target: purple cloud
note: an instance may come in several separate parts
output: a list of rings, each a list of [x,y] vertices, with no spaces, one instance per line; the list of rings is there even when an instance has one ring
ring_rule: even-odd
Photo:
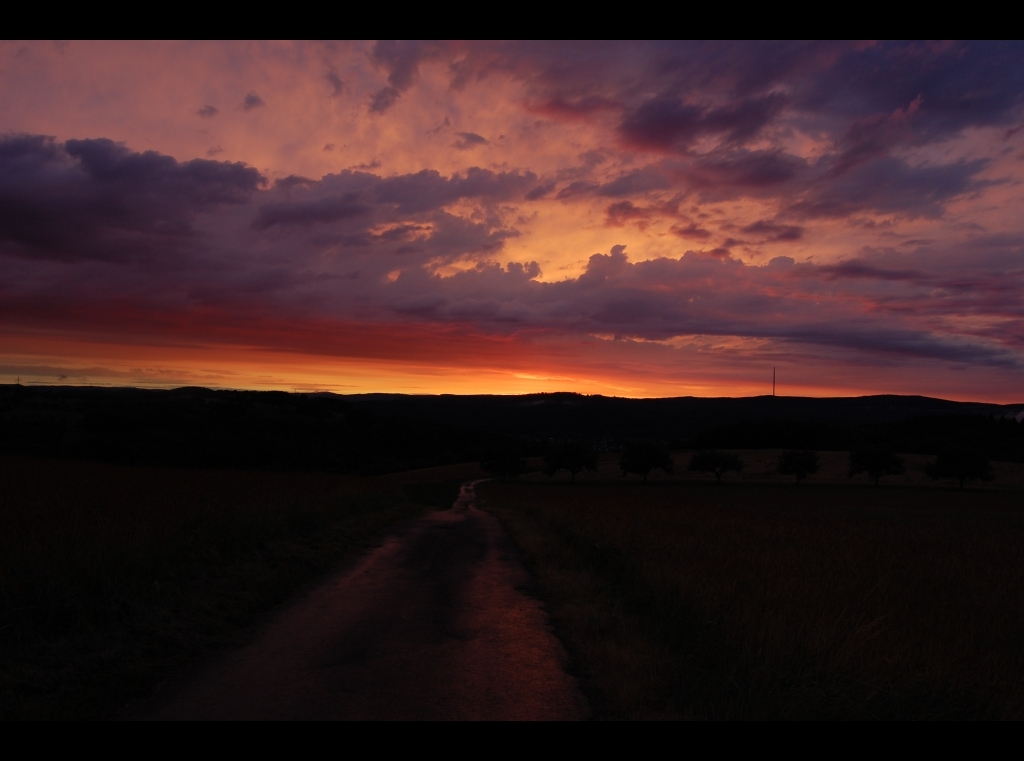
[[[245,111],[250,111],[262,107],[266,105],[263,99],[258,94],[253,91],[249,91],[241,103],[241,108]]]
[[[786,97],[775,93],[759,97],[739,99],[722,106],[702,106],[686,103],[673,96],[659,96],[640,105],[625,116],[619,128],[622,139],[632,146],[650,150],[686,152],[698,138],[707,135],[720,136],[726,143],[741,144],[754,137],[780,113],[786,104]]]
[[[269,185],[259,171],[243,164],[206,160],[180,161],[153,151],[137,152],[109,140],[67,140],[21,135],[0,137],[0,309],[8,320],[39,318],[67,303],[86,315],[126,299],[166,315],[197,308],[241,320],[264,314],[292,319],[466,324],[503,337],[526,330],[582,342],[611,334],[636,343],[708,336],[824,356],[896,363],[904,359],[1018,369],[1024,368],[1024,237],[1014,214],[1024,102],[1024,43],[907,44],[795,43],[375,43],[370,53],[373,81],[317,67],[310,76],[321,99],[360,91],[378,127],[399,116],[391,108],[417,85],[426,64],[450,76],[452,99],[490,77],[520,98],[521,122],[493,125],[485,167],[388,173],[394,156],[375,145],[354,148],[339,136],[316,136],[316,155],[352,168],[316,179],[290,176]],[[551,247],[537,233],[573,219],[593,235],[630,243],[584,259],[567,234]],[[560,164],[527,167],[536,140],[569,133]],[[452,137],[463,161],[488,139],[462,131]],[[431,112],[412,126],[420,137],[443,117]],[[260,108],[264,100],[250,91],[241,109]],[[192,113],[209,120],[218,110],[208,104]],[[210,136],[198,151],[218,150]]]
[[[415,81],[421,63],[441,54],[443,46],[435,43],[408,41],[377,41],[371,53],[371,60],[388,72],[388,85],[376,92],[370,102],[370,112],[380,114],[386,112]]]
[[[742,231],[749,234],[766,236],[766,241],[771,242],[796,241],[803,237],[804,228],[796,225],[787,225],[762,220],[743,227]]]
[[[7,254],[63,260],[125,258],[158,251],[162,246],[175,245],[192,232],[195,215],[226,204],[246,204],[264,181],[259,172],[242,164],[195,159],[184,163],[152,151],[135,153],[107,139],[57,141],[45,136],[7,136],[0,140],[0,243]]]
[[[475,133],[469,132],[460,132],[456,133],[457,139],[453,146],[460,150],[466,150],[489,143],[487,139]]]

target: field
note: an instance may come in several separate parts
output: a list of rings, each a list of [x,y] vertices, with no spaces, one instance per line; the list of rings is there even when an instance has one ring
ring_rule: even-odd
[[[124,466],[10,457],[0,460],[0,718],[99,718],[115,716],[130,702],[145,697],[170,675],[221,649],[244,642],[268,611],[378,541],[389,528],[432,507],[450,507],[462,479],[478,474],[473,467],[449,467],[375,478],[293,473],[285,474]]]
[[[576,484],[534,473],[517,482],[480,484],[481,505],[498,515],[518,545],[598,718],[1023,718],[1024,709],[1024,498],[1021,465],[995,463],[996,480],[961,491],[924,478],[924,458],[908,459],[908,472],[876,488],[845,476],[845,454],[824,451],[821,471],[798,488],[771,473],[775,451],[740,452],[748,467],[716,487],[711,476],[686,472],[687,453],[677,453],[675,475],[654,474],[650,483],[619,477],[613,455],[605,455],[597,474],[583,474]],[[250,640],[271,610],[373,546],[390,528],[427,510],[450,506],[460,481],[484,475],[474,466],[449,466],[378,477],[140,467],[0,457],[0,715],[4,718],[115,718],[165,682],[217,653]]]
[[[997,480],[989,488],[965,490],[892,486],[877,489],[836,478],[814,486],[734,481],[720,487],[688,477],[649,483],[615,481],[486,483],[477,487],[484,507],[494,512],[512,534],[543,598],[598,718],[637,719],[883,719],[1024,719],[1024,494]]]
[[[728,472],[723,477],[723,483],[768,484],[788,484],[793,482],[793,477],[780,475],[776,469],[782,450],[776,449],[744,450],[730,449],[745,464],[741,473]],[[807,485],[870,485],[870,478],[865,474],[848,477],[849,453],[838,451],[819,451],[819,471],[807,477],[803,483]],[[905,461],[905,474],[883,476],[881,484],[891,486],[907,486],[944,489],[956,484],[953,480],[935,481],[926,474],[926,466],[936,458],[926,455],[902,454]],[[656,482],[715,483],[713,474],[688,471],[688,467],[693,451],[673,451],[674,471],[671,475],[658,470],[650,472],[648,481]],[[988,482],[975,482],[970,485],[974,489],[1024,489],[1024,462],[991,462],[994,479]],[[584,471],[576,476],[576,481],[600,483],[622,480],[618,453],[604,453],[599,456],[597,472]],[[571,479],[566,471],[561,471],[552,478],[542,474],[542,458],[532,458],[529,463],[533,471],[521,480],[540,483],[567,482]],[[626,480],[638,481],[640,477],[633,475]]]

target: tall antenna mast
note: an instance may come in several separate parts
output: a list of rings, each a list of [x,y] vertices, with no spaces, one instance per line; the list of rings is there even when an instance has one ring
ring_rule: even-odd
[[[775,397],[776,393],[776,369],[773,365],[773,391],[772,396]]]

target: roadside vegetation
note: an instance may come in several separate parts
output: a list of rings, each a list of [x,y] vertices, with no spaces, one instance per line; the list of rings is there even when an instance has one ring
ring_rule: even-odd
[[[377,543],[391,527],[432,507],[450,507],[466,474],[453,467],[371,478],[311,473],[267,473],[130,466],[0,456],[0,716],[4,719],[64,719],[113,717],[130,702],[147,697],[168,676],[223,648],[242,644],[271,609]]]
[[[642,482],[489,482],[478,485],[482,506],[498,515],[517,544],[589,698],[599,719],[1024,719],[1024,663],[1019,656],[1024,627],[1024,510],[1018,490],[876,487],[804,484],[795,489],[792,472],[788,483]],[[871,481],[893,468],[877,467]]]

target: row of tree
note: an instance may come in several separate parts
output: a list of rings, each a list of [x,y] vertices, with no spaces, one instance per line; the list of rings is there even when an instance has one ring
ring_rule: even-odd
[[[955,479],[962,489],[966,482],[974,480],[991,480],[993,476],[990,463],[984,455],[973,449],[951,449],[940,454],[925,470],[933,479]],[[626,444],[621,452],[619,464],[623,476],[639,475],[645,482],[652,471],[659,470],[669,474],[674,473],[674,464],[669,445],[656,441],[635,441]],[[550,477],[563,470],[569,473],[572,482],[583,471],[597,472],[598,452],[590,441],[572,440],[551,445],[545,454],[543,472]],[[856,450],[850,453],[848,474],[851,478],[865,473],[878,487],[881,477],[906,473],[905,459],[889,450],[876,448]],[[486,471],[503,480],[514,479],[528,471],[517,442],[506,440],[491,446],[480,464]],[[744,462],[734,453],[710,449],[696,452],[691,456],[688,471],[713,474],[719,484],[726,473],[743,471]],[[812,450],[786,450],[781,455],[775,470],[782,475],[793,476],[798,484],[807,477],[819,471],[819,454]]]
[[[750,420],[706,428],[688,439],[679,440],[674,448],[692,450],[711,449],[734,450],[778,449],[782,450],[853,451],[878,449],[934,457],[948,450],[963,449],[976,450],[991,460],[1024,462],[1024,421],[1019,422],[1011,416],[956,415],[926,415],[891,421],[857,423],[851,420]],[[869,421],[871,414],[867,409],[861,411]]]
[[[950,448],[940,453],[935,460],[927,464],[925,471],[930,477],[937,480],[950,479],[956,480],[962,490],[966,482],[975,480],[990,481],[994,477],[989,459],[976,449],[960,448]],[[905,459],[886,449],[874,448],[851,451],[848,474],[851,478],[861,474],[869,475],[877,488],[882,477],[890,475],[900,475],[906,472]],[[791,450],[783,453],[778,464],[778,473],[795,476],[797,483],[818,470],[818,452],[807,450]]]

